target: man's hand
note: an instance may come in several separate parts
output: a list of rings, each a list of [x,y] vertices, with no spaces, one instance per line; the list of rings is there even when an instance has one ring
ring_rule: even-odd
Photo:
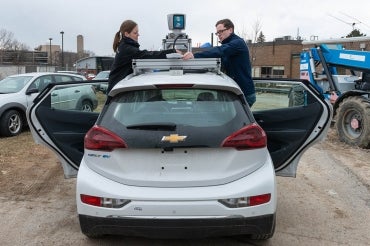
[[[186,60],[193,59],[194,57],[193,53],[191,52],[186,52],[183,56],[183,58],[181,59]]]

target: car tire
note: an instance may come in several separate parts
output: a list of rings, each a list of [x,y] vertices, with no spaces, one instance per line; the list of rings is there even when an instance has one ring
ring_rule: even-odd
[[[5,137],[9,137],[18,135],[22,132],[24,124],[22,115],[19,111],[15,110],[10,110],[5,112],[0,120],[0,135]]]
[[[84,100],[81,105],[81,109],[80,109],[81,111],[92,112],[93,110],[93,105],[90,101],[86,100]]]
[[[289,107],[298,106],[303,106],[305,103],[305,95],[304,90],[302,86],[293,86],[289,92],[288,96],[289,100]]]
[[[350,145],[357,146],[365,149],[370,148],[370,100],[362,96],[352,96],[344,99],[340,104],[337,113],[337,120],[335,124],[336,128],[340,141],[344,142]]]

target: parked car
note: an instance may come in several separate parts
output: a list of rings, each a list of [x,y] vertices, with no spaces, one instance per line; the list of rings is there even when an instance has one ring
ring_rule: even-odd
[[[237,236],[258,239],[266,239],[273,236],[276,223],[277,190],[275,175],[295,177],[299,159],[308,148],[325,137],[332,118],[332,108],[307,81],[285,80],[255,80],[257,91],[257,101],[251,110],[237,84],[218,69],[219,60],[213,63],[213,59],[197,59],[186,61],[155,60],[162,65],[160,70],[153,69],[149,72],[137,71],[120,82],[109,92],[107,100],[100,114],[65,110],[54,111],[50,103],[50,98],[56,86],[38,97],[28,111],[27,116],[35,142],[44,144],[58,155],[66,177],[77,177],[76,201],[81,230],[87,237],[97,237],[106,234],[168,238],[181,237]],[[302,86],[310,100],[290,108],[288,96],[289,89],[297,85]],[[144,60],[150,68],[153,61]],[[145,62],[142,68],[146,71]]]
[[[78,81],[79,83],[85,79],[83,76],[63,73],[25,73],[27,74],[12,75],[0,81],[0,135],[7,137],[18,135],[27,124],[25,115],[26,109],[32,102],[35,97],[50,83],[62,82],[65,83],[73,81]],[[94,92],[90,86],[79,85],[78,87],[61,89],[55,92],[53,99],[54,107],[61,107],[66,106],[81,110],[92,111],[96,105],[97,100]],[[67,90],[73,90],[74,94],[70,94]]]
[[[99,72],[93,80],[97,80],[106,81],[106,83],[102,83],[97,86],[97,88],[99,91],[106,92],[108,87],[108,82],[110,71],[103,71]]]
[[[82,74],[81,73],[76,71],[71,71],[65,70],[63,71],[57,71],[57,73],[64,73],[78,75],[84,75]]]
[[[96,75],[92,73],[88,73],[86,76],[87,81],[88,80],[91,80],[96,77]]]

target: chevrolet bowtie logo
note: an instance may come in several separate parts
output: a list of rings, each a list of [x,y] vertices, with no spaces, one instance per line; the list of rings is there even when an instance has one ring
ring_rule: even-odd
[[[166,141],[167,142],[173,143],[177,143],[181,141],[184,141],[185,140],[187,136],[180,136],[177,134],[170,134],[170,136],[163,136],[161,140],[162,142]]]

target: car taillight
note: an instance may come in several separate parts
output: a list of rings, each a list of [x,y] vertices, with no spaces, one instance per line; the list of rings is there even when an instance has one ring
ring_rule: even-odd
[[[237,208],[254,206],[261,205],[267,203],[271,200],[271,193],[266,193],[268,194],[255,195],[257,196],[243,197],[235,198],[223,199],[217,200],[221,203],[227,207],[232,208]]]
[[[114,208],[120,208],[126,205],[132,201],[125,199],[120,199],[114,198],[100,197],[92,196],[84,194],[80,194],[80,198],[82,203],[90,205],[99,207]]]
[[[249,197],[249,206],[254,206],[263,204],[269,202],[271,198],[271,194],[269,193],[270,194],[265,194],[254,196]]]
[[[221,145],[223,147],[233,147],[239,150],[253,149],[266,147],[267,143],[267,139],[266,135],[264,131],[258,124],[254,123],[248,125],[233,133],[224,140]]]
[[[85,136],[84,142],[84,146],[86,149],[93,150],[107,151],[111,151],[117,148],[127,148],[127,144],[118,136],[114,133],[102,127],[95,125],[89,130]]]

